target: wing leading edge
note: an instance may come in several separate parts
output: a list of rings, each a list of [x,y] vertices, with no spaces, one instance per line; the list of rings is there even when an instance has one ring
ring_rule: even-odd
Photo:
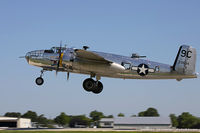
[[[76,57],[82,60],[88,60],[93,62],[108,63],[109,64],[110,63],[114,63],[111,61],[107,60],[103,57],[93,52],[80,49],[76,49],[75,51],[76,55]]]

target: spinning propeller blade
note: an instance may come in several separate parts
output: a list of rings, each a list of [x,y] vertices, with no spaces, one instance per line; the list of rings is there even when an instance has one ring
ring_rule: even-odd
[[[69,80],[69,72],[67,72],[67,80]]]
[[[56,70],[56,76],[57,74],[57,73],[59,69],[60,66],[61,68],[62,64],[63,55],[62,50],[62,40],[60,43],[60,47],[58,51],[59,56]]]
[[[18,58],[25,58],[25,56],[21,56]]]

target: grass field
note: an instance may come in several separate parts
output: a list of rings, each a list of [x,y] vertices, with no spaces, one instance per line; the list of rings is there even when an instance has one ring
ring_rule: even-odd
[[[0,132],[1,133],[120,133],[120,131],[30,131],[26,130],[28,131],[16,130],[18,131],[14,130],[3,130],[1,131]],[[138,132],[130,132],[132,131],[128,132],[129,133],[138,133]],[[152,132],[142,132],[143,133],[154,133]],[[140,132],[139,133],[142,133]]]
[[[18,131],[14,130],[1,130],[0,133],[121,133],[119,132],[127,133],[125,132],[132,133],[156,133],[154,132],[142,131],[141,132],[133,131],[30,131],[16,130]],[[175,133],[173,132],[156,132],[157,133]],[[189,132],[185,131],[184,133],[196,133],[198,132]],[[176,132],[176,133],[180,133],[179,132]],[[180,132],[181,133],[182,133],[184,132]]]
[[[115,131],[117,132],[113,131],[0,131],[0,133],[120,133],[120,131]],[[128,132],[129,133],[155,133],[153,132],[130,132],[132,131]],[[155,132],[158,133],[173,133],[171,132]],[[190,132],[188,133],[192,133],[194,132]],[[194,133],[196,133],[195,131]]]

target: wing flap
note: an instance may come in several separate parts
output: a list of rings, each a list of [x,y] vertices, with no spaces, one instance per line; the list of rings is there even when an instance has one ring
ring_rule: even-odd
[[[111,61],[107,60],[101,56],[97,54],[90,51],[88,51],[80,49],[76,49],[75,51],[76,55],[76,57],[80,58],[80,59],[92,61],[97,62],[107,63],[111,63]]]

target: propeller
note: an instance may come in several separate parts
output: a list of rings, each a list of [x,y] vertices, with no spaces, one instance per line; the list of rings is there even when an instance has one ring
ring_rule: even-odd
[[[67,80],[69,80],[69,72],[67,72]]]
[[[25,58],[25,56],[21,56],[18,58]]]
[[[62,40],[60,43],[60,49],[59,47],[58,52],[59,56],[56,70],[56,76],[57,74],[60,66],[61,68],[62,65],[63,56],[62,49]]]

